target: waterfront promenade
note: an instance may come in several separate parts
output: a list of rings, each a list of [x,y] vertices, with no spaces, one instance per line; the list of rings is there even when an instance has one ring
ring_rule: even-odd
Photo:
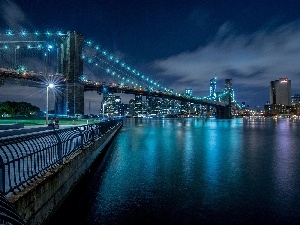
[[[10,136],[2,137],[0,144],[0,189],[1,193],[13,206],[26,224],[37,224],[44,223],[52,213],[62,202],[93,163],[102,153],[102,152],[122,126],[122,120],[112,120],[95,124],[80,126],[67,127],[56,130],[53,129]],[[2,213],[0,217],[2,219]]]

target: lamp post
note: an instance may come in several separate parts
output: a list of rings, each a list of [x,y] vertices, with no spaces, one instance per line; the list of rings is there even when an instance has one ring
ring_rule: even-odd
[[[104,102],[103,105],[102,114],[103,112],[103,118],[102,118],[104,121],[104,113],[106,102]]]
[[[49,95],[48,91],[49,93],[49,88],[54,88],[54,84],[53,83],[49,83],[51,84],[48,84],[46,92],[46,125],[48,125],[48,116],[49,102]]]

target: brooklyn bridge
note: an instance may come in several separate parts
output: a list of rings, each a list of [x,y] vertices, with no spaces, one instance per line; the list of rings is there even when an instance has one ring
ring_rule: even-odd
[[[53,32],[37,32],[30,33],[24,30],[17,32],[8,29],[0,38],[0,84],[13,83],[19,85],[23,85],[44,88],[50,88],[54,86],[59,87],[59,91],[55,96],[55,114],[72,116],[84,114],[84,93],[87,91],[95,91],[100,94],[117,93],[132,94],[136,96],[151,96],[155,98],[167,99],[171,101],[177,101],[196,104],[209,110],[213,110],[217,118],[231,118],[232,108],[238,107],[234,99],[233,91],[231,89],[223,91],[216,96],[198,97],[187,94],[180,94],[139,71],[117,57],[107,51],[100,45],[89,39],[85,39],[82,34],[74,31],[62,32],[63,31]]]

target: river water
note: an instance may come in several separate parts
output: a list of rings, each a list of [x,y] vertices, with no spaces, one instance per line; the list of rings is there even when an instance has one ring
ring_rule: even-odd
[[[62,207],[55,217],[54,224],[168,224],[298,224],[300,220],[300,122],[284,119],[264,119],[259,120],[245,119],[220,120],[214,119],[190,119],[125,119],[123,128],[116,137],[111,146],[105,164],[90,173],[89,177],[79,186]]]

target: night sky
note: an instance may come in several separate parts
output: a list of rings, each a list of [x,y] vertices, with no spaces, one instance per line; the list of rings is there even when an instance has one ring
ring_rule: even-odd
[[[211,0],[205,1],[154,0],[150,1],[136,0],[72,0],[0,0],[0,31],[25,29],[30,30],[74,30],[83,34],[85,38],[89,38],[95,40],[111,52],[117,55],[133,67],[180,93],[184,92],[184,88],[192,88],[195,96],[203,97],[209,95],[209,79],[217,77],[217,91],[223,91],[225,78],[232,78],[237,102],[245,102],[252,108],[258,106],[262,109],[264,104],[269,100],[269,87],[270,81],[283,77],[289,78],[292,82],[292,95],[300,92],[300,1],[279,1],[275,0],[259,1]],[[15,100],[33,102],[38,98],[28,94],[22,94],[22,91],[37,93],[37,90],[5,85],[0,87],[0,101]],[[95,98],[100,98],[95,94],[87,93],[87,102],[96,102]],[[92,103],[92,113],[97,113],[99,109],[97,103]],[[43,109],[43,105],[40,100],[36,105]]]

